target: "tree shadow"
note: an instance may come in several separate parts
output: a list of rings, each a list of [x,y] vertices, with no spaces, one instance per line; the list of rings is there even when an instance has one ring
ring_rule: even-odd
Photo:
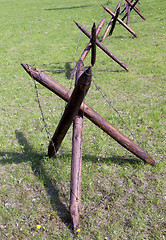
[[[85,5],[83,6],[73,6],[69,7],[57,8],[44,9],[44,10],[49,11],[63,10],[69,10],[82,8],[86,8],[94,6],[95,5]]]

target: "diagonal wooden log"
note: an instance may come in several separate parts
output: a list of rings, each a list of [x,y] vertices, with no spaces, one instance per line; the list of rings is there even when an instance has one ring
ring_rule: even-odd
[[[109,23],[108,24],[108,25],[102,38],[102,43],[104,41],[110,30],[114,19],[114,17],[112,17]],[[120,7],[122,0],[117,4],[115,11],[113,12],[116,14],[118,8]]]
[[[109,35],[111,36],[114,30],[116,22],[120,12],[120,7],[119,7],[116,12],[115,16],[112,23],[112,27],[111,27]]]
[[[52,138],[48,147],[48,156],[51,157],[57,152],[66,134],[72,123],[74,117],[75,117],[79,110],[81,104],[86,95],[91,83],[91,79],[92,75],[91,71],[91,67],[89,67],[80,77],[78,80],[76,85],[74,89],[67,105],[60,121]]]
[[[82,157],[82,153],[83,133],[83,115],[79,112],[74,118],[73,122],[73,126],[72,147],[72,154],[71,169],[71,173],[70,194],[70,207],[69,207],[74,231],[76,234],[76,232],[78,228],[80,215],[81,207],[81,175]],[[76,75],[75,84],[76,84],[79,78],[83,73],[85,71],[83,62],[84,61],[80,60],[79,61],[78,67]]]
[[[138,37],[138,35],[126,24],[119,18],[117,18],[117,21],[129,31],[133,36]],[[102,4],[102,7],[110,14],[114,17],[115,17],[115,14],[108,8]]]
[[[91,40],[90,40],[88,44],[84,50],[79,60],[80,60],[84,61],[91,48],[92,45]],[[105,22],[105,17],[98,25],[96,29],[96,39],[99,34]],[[75,75],[77,68],[77,63],[79,62],[77,62],[73,70],[70,75],[70,79],[73,79]]]
[[[96,45],[102,49],[105,53],[115,61],[122,67],[127,71],[131,71],[125,63],[124,63],[120,60],[113,54],[104,46],[97,40],[96,41]],[[75,22],[78,27],[85,35],[91,39],[91,35],[83,26],[76,22]]]
[[[153,165],[155,165],[155,161],[151,158],[149,154],[143,150],[127,137],[113,126],[89,106],[83,102],[80,107],[80,112],[83,112],[85,117],[86,117],[97,126],[105,132],[125,148],[139,158]],[[27,64],[21,64],[30,76],[41,84],[46,87],[64,100],[69,101],[71,94],[71,92],[55,80],[50,76],[49,76],[45,73]]]
[[[128,0],[124,0],[131,6],[130,9],[130,13],[133,8],[135,12],[144,20],[146,20],[146,18],[139,12],[141,11],[134,6],[138,3],[138,0],[135,0],[137,1],[133,4]],[[122,22],[124,20],[127,15],[125,14],[123,18],[122,17]]]
[[[91,51],[91,65],[94,66],[96,59],[96,26],[94,22],[92,29],[92,33],[91,36],[92,34],[91,42],[92,46]]]
[[[125,2],[123,10],[119,13],[122,14],[126,9],[127,3]],[[132,0],[132,1],[133,1],[134,0]]]

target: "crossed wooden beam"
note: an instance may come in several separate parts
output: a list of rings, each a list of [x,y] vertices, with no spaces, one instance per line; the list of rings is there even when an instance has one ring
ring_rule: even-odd
[[[137,3],[140,3],[139,0],[135,0],[134,4],[133,2],[132,4],[133,0],[129,1],[130,0],[124,0],[126,1],[124,9],[120,12],[120,8],[122,1],[122,0],[117,4],[115,11],[113,12],[107,7],[102,4],[101,4],[102,6],[112,17],[108,24],[108,25],[102,39],[102,43],[104,41],[107,35],[111,36],[113,32],[117,21],[125,28],[135,37],[139,37],[138,36],[128,25],[129,24],[130,12],[131,12],[133,8],[134,10],[142,19],[146,20],[144,16],[140,13],[140,8],[139,10],[136,6]],[[122,14],[125,10],[126,12],[122,19],[119,18],[119,14]],[[124,20],[127,16],[127,21],[128,22],[124,23]]]
[[[96,45],[98,46],[114,60],[127,70],[128,70],[128,67],[118,59],[101,44],[96,38],[100,31],[104,23],[105,19],[103,19],[100,23],[96,29],[95,22],[92,28],[91,34],[84,28],[79,24],[75,22],[78,27],[91,39],[77,63],[72,73],[73,77],[75,74],[75,85],[74,89],[72,93],[67,89],[50,76],[42,71],[27,64],[21,64],[28,74],[35,80],[53,92],[67,102],[66,107],[48,147],[48,156],[51,157],[58,151],[65,136],[73,121],[72,153],[71,170],[70,200],[70,213],[72,221],[74,232],[78,230],[80,212],[81,208],[81,170],[82,158],[83,124],[83,116],[87,117],[91,121],[105,132],[115,140],[121,145],[132,153],[139,158],[155,166],[155,161],[151,158],[149,154],[136,145],[132,140],[127,137],[113,126],[83,101],[89,89],[91,84],[92,74],[92,68],[93,67],[89,66],[86,71],[84,67],[83,61],[91,48],[91,65],[94,66],[96,59]]]

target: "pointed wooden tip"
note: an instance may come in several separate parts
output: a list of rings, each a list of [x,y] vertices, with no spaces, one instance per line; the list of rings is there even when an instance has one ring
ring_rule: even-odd
[[[148,163],[152,164],[154,167],[156,164],[156,163],[149,155],[146,159],[145,157],[145,161]]]
[[[80,24],[75,21],[74,22],[79,28]]]
[[[96,25],[94,21],[93,26],[93,28],[96,28]]]
[[[72,222],[73,228],[74,233],[76,234],[78,229],[79,223],[80,213],[75,204],[72,204],[70,207],[70,214]]]
[[[21,66],[28,72],[29,71],[29,67],[28,64],[21,63]]]
[[[106,9],[106,5],[105,7],[102,3],[101,6],[105,9]]]

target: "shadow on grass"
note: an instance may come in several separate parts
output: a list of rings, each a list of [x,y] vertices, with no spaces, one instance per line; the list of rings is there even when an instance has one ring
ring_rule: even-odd
[[[72,70],[71,63],[73,62],[64,62],[66,63],[62,62],[64,63],[55,63],[43,64],[43,66],[49,68],[47,69],[42,70],[45,72],[51,72],[53,74],[58,74],[65,73],[66,78],[68,79],[70,78],[70,74],[73,69]],[[64,66],[60,65],[62,64],[66,64]]]
[[[32,170],[36,176],[42,179],[43,183],[48,195],[50,196],[50,202],[54,211],[58,211],[56,212],[62,214],[58,214],[64,224],[67,225],[71,232],[73,233],[73,231],[71,223],[70,212],[61,200],[60,197],[60,192],[56,182],[51,179],[46,172],[46,171],[42,163],[42,160],[48,156],[44,153],[39,153],[33,150],[32,146],[29,144],[24,135],[22,132],[16,130],[15,132],[17,140],[21,147],[22,147],[23,151],[22,153],[8,152],[2,152],[0,153],[0,157],[2,157],[6,156],[6,158],[5,159],[0,161],[1,166],[2,165],[11,164],[13,163],[18,164],[22,162],[29,162],[31,165]],[[115,163],[122,166],[127,163],[128,163],[134,166],[134,167],[138,167],[142,162],[136,158],[129,158],[114,156],[102,158],[99,159],[99,158],[93,155],[88,154],[84,154],[83,157],[83,161],[94,162],[92,163],[99,162],[103,162],[108,163],[110,164]],[[63,153],[63,158],[70,155],[69,154],[69,153]]]
[[[22,132],[16,131],[15,130],[16,137],[19,143],[23,150],[23,153],[2,152],[1,151],[0,156],[6,156],[6,160],[1,160],[0,163],[2,165],[16,163],[14,164],[18,164],[22,162],[29,162],[31,165],[32,170],[36,176],[42,179],[43,183],[48,195],[50,196],[50,202],[54,210],[58,212],[59,213],[58,215],[61,219],[69,228],[72,232],[71,220],[69,211],[62,201],[60,199],[59,193],[59,189],[56,185],[56,182],[53,183],[53,182],[50,178],[46,172],[44,167],[42,163],[42,161],[46,156],[47,158],[46,154],[42,153],[38,153],[32,149],[30,145],[27,141]]]
[[[49,11],[63,10],[69,10],[82,8],[86,8],[94,6],[95,5],[85,5],[83,6],[73,6],[69,7],[57,8],[43,9]]]

